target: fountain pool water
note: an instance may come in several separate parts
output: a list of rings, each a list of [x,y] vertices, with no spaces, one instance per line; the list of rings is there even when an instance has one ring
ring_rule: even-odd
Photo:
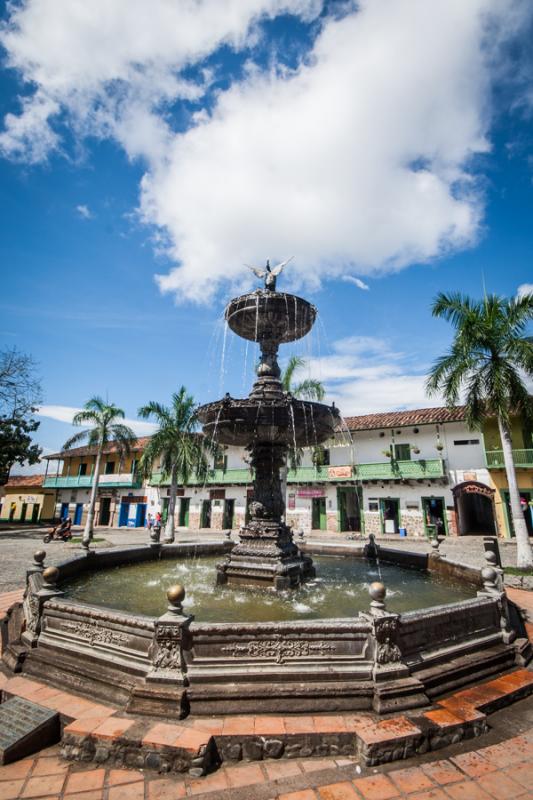
[[[188,587],[184,605],[185,613],[193,613],[197,622],[251,622],[301,620],[355,617],[359,612],[368,610],[368,586],[372,581],[383,580],[387,587],[388,609],[398,613],[475,597],[475,590],[467,584],[440,579],[430,574],[386,564],[377,568],[376,564],[360,558],[323,556],[313,558],[319,566],[318,576],[294,590],[276,593],[259,589],[239,589],[213,585],[213,576],[218,558],[210,557],[173,561],[158,561],[88,573],[62,586],[68,598],[95,605],[103,605],[132,613],[157,616],[165,612],[165,590],[170,584],[179,583]]]

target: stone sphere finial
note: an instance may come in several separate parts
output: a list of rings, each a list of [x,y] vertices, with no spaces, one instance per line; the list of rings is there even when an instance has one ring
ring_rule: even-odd
[[[373,601],[383,602],[385,598],[386,594],[386,586],[381,582],[377,581],[370,584],[369,589],[369,593]]]
[[[33,554],[34,566],[37,567],[42,568],[46,555],[46,551],[42,550],[38,550]]]
[[[386,587],[381,581],[371,582],[369,589],[369,593],[371,598],[370,609],[372,616],[380,616],[386,613],[385,599],[386,593]]]
[[[487,550],[486,552],[485,550],[485,560],[489,566],[494,567],[498,566],[497,565],[497,559],[496,554],[495,552],[491,550]]]
[[[497,579],[498,575],[497,571],[491,566],[487,566],[481,569],[481,576],[484,583],[489,585],[496,584]]]
[[[171,612],[176,613],[181,613],[182,609],[182,604],[186,594],[185,589],[181,584],[175,584],[168,588],[166,593],[169,604],[167,609]]]
[[[50,586],[54,586],[58,583],[60,573],[58,567],[50,566],[45,569],[43,573],[43,579],[46,585]]]

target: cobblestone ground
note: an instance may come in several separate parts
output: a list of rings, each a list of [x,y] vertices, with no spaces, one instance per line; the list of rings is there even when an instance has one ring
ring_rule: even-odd
[[[50,748],[31,758],[0,768],[0,800],[76,800],[176,800],[193,796],[201,800],[401,800],[512,800],[533,800],[533,726],[519,734],[465,752],[465,746],[448,748],[446,752],[411,760],[391,768],[361,769],[355,759],[318,759],[256,762],[225,766],[208,776],[194,779],[179,775],[167,777],[145,771],[107,768],[99,765],[70,764],[59,758],[59,747]],[[519,713],[523,721],[532,715],[532,701],[522,701]]]

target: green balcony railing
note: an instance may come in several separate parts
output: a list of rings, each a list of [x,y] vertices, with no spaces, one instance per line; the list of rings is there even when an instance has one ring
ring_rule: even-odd
[[[252,480],[252,476],[249,469],[240,469],[218,470],[209,470],[206,481],[198,479],[196,475],[192,475],[187,485],[202,485],[204,484],[211,485],[251,484]],[[152,474],[149,484],[154,486],[169,485],[170,481],[169,476],[161,472],[156,472]]]
[[[445,476],[444,459],[419,459],[415,460],[398,461],[390,460],[386,462],[365,463],[356,465],[356,477],[361,480],[388,480],[441,478]]]
[[[516,468],[533,468],[533,449],[513,449],[513,459]],[[486,456],[487,466],[490,468],[505,468],[504,459],[502,450],[491,450],[486,452]]]
[[[116,473],[118,474],[100,475],[99,480],[99,488],[114,488],[118,487],[131,488],[140,488],[142,485],[142,478],[138,475],[134,473]],[[84,475],[82,476],[47,476],[43,484],[44,488],[90,488],[93,483],[93,475]]]
[[[287,483],[306,483],[347,482],[357,480],[388,480],[442,478],[445,474],[443,459],[421,459],[419,460],[379,462],[353,465],[327,466],[318,467],[308,466],[300,467],[296,470],[288,470]],[[200,481],[194,475],[189,481],[189,485],[251,485],[253,479],[252,472],[248,469],[229,469],[227,470],[210,470],[206,481]],[[156,486],[169,485],[169,477],[160,472],[152,473],[150,484]]]

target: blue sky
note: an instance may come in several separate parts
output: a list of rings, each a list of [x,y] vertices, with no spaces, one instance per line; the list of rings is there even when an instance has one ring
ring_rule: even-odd
[[[310,298],[319,308],[320,320],[311,336],[280,354],[295,352],[308,359],[305,372],[324,379],[329,393],[345,414],[428,405],[423,389],[426,369],[451,339],[447,325],[430,317],[430,301],[439,290],[458,290],[480,296],[484,279],[487,290],[511,296],[532,281],[533,150],[531,132],[531,8],[518,0],[450,0],[446,4],[415,0],[322,3],[318,0],[206,0],[194,7],[176,0],[139,1],[29,0],[2,6],[3,68],[0,85],[0,162],[2,291],[0,297],[0,345],[29,351],[40,364],[45,398],[37,440],[49,452],[58,449],[70,432],[69,418],[93,393],[109,397],[134,420],[137,408],[150,398],[165,402],[183,382],[199,401],[246,393],[253,379],[254,352],[228,333],[224,352],[223,308],[229,297],[255,284],[244,264],[295,255],[280,284]]]

